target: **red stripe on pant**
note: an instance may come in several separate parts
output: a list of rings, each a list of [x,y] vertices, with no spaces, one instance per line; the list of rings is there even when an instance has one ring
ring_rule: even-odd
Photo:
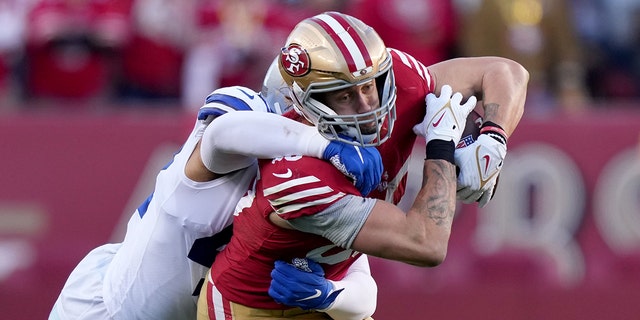
[[[219,298],[221,302],[223,308],[224,320],[233,320],[232,314],[230,306],[230,301],[223,297],[217,290],[214,284],[209,281],[208,284],[209,287],[207,291],[207,302],[209,319],[214,320],[223,320],[216,318],[216,309],[214,301],[214,295]],[[214,289],[217,292],[214,294]]]

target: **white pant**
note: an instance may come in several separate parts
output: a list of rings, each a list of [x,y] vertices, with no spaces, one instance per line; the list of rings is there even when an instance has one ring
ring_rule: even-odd
[[[70,319],[79,320],[83,319],[92,320],[112,319],[106,308],[102,294],[103,290],[103,280],[108,267],[115,254],[120,246],[120,244],[107,244],[94,249],[82,259],[82,260],[71,273],[49,316],[49,320],[65,320]]]

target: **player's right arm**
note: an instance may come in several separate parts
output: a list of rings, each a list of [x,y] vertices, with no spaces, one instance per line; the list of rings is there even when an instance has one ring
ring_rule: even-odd
[[[200,140],[186,165],[185,172],[188,177],[195,181],[209,181],[227,173],[248,167],[255,163],[256,158],[284,156],[297,153],[317,157],[321,157],[324,150],[329,142],[321,137],[315,129],[273,113],[272,109],[259,94],[247,88],[237,86],[217,89],[207,96],[204,106],[200,108],[197,119],[206,125],[201,133]],[[256,112],[241,112],[243,111],[258,111]]]
[[[210,122],[204,130],[201,139],[187,163],[185,170],[186,176],[195,181],[209,181],[227,173],[246,168],[255,163],[256,158],[273,158],[294,155],[304,155],[329,160],[346,175],[350,177],[363,195],[368,194],[379,182],[382,172],[382,163],[379,157],[361,157],[357,148],[335,141],[330,141],[320,135],[316,128],[267,111],[269,107],[262,98],[252,91],[238,87],[215,91],[207,99],[208,103],[200,110],[208,115],[202,119]],[[263,111],[261,112],[228,112],[232,110],[237,111]]]
[[[187,176],[196,181],[208,181],[225,174],[248,167],[255,163],[257,158],[272,158],[297,154],[302,154],[318,158],[322,158],[325,148],[329,145],[329,141],[323,138],[314,127],[308,126],[276,114],[260,112],[232,112],[220,116],[205,128],[203,135],[187,165]]]
[[[456,168],[454,162],[454,150],[461,137],[466,124],[466,118],[476,105],[476,98],[472,96],[463,104],[461,92],[453,94],[451,87],[443,86],[440,97],[429,93],[427,101],[426,115],[423,122],[415,126],[414,130],[425,135],[427,144],[426,149],[427,156],[423,168],[423,185],[406,216],[399,208],[387,202],[377,201],[366,221],[354,240],[352,248],[360,252],[421,266],[435,266],[440,264],[446,256],[456,204]]]
[[[304,155],[319,158],[323,158],[323,152],[330,142],[321,136],[315,127],[309,126],[277,114],[260,112],[233,112],[222,115],[209,125],[204,132],[201,142],[201,157],[207,169],[218,174],[224,174],[247,167],[255,162],[257,157],[263,159],[294,155]]]
[[[428,267],[440,264],[445,258],[452,225],[456,202],[456,171],[454,161],[454,151],[466,124],[466,118],[476,104],[476,98],[469,98],[463,105],[461,93],[452,94],[450,87],[437,98],[432,93],[427,97],[433,103],[427,103],[425,120],[416,130],[425,130],[427,145],[427,157],[424,163],[423,185],[407,214],[391,203],[380,200],[359,197],[345,189],[340,192],[337,185],[330,184],[328,176],[316,180],[331,186],[322,193],[324,202],[314,201],[329,206],[325,208],[315,208],[323,214],[309,214],[310,209],[319,205],[305,206],[296,211],[289,209],[294,206],[290,198],[289,202],[277,201],[284,196],[276,193],[270,195],[272,203],[285,203],[275,207],[279,211],[270,214],[271,222],[283,228],[290,228],[323,236],[338,246],[371,255],[415,265]],[[309,184],[306,188],[313,187],[318,190],[317,186]],[[268,175],[263,175],[264,181]]]
[[[456,188],[455,165],[445,160],[425,160],[424,166],[423,185],[412,206],[406,214],[397,207],[390,203],[378,200],[366,221],[352,244],[352,249],[371,255],[419,266],[431,267],[439,265],[445,260],[455,210]]]

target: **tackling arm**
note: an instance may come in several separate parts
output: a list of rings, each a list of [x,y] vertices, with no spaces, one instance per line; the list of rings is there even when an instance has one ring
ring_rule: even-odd
[[[366,255],[361,255],[350,267],[342,280],[338,281],[331,281],[336,290],[344,289],[342,293],[338,295],[335,301],[329,308],[322,310],[328,314],[334,319],[365,319],[373,315],[375,311],[377,303],[377,285],[371,274],[368,259]]]
[[[308,259],[298,259],[294,264],[279,260],[275,263],[275,267],[271,274],[272,279],[268,294],[279,303],[293,307],[297,307],[307,310],[317,310],[329,314],[333,320],[360,320],[368,318],[375,312],[377,301],[377,286],[370,273],[370,269],[366,255],[361,255],[349,268],[344,278],[338,281],[327,280],[324,276],[324,272],[320,264]]]
[[[247,167],[253,163],[256,158],[273,158],[291,155],[307,155],[322,159],[323,153],[329,142],[320,135],[316,128],[301,123],[275,114],[259,112],[230,112],[215,119],[205,130],[201,142],[201,156],[204,166],[213,173],[223,174]]]
[[[321,136],[316,128],[275,114],[260,112],[231,112],[220,116],[210,123],[204,131],[202,139],[187,164],[186,172],[188,177],[196,181],[208,181],[214,179],[219,175],[248,167],[255,162],[255,158],[274,158],[293,155],[303,155],[328,160],[345,175],[350,178],[361,193],[365,196],[378,185],[382,174],[382,161],[379,154],[375,157],[362,157],[361,151],[357,147],[336,141],[330,141]]]

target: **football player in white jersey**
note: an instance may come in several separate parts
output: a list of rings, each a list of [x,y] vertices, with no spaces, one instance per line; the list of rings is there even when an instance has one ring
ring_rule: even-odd
[[[49,319],[195,319],[197,298],[206,272],[215,258],[216,251],[211,249],[224,247],[231,235],[231,225],[236,204],[249,188],[255,176],[257,168],[256,158],[269,158],[286,155],[302,154],[330,160],[344,173],[354,179],[354,184],[365,195],[376,186],[382,173],[382,163],[378,153],[360,153],[358,148],[338,142],[330,142],[320,135],[316,129],[282,117],[258,93],[243,87],[221,88],[210,94],[200,111],[193,130],[181,149],[157,176],[155,190],[134,213],[129,220],[125,237],[121,243],[106,244],[92,250],[72,271],[50,314]],[[370,301],[369,308],[375,308],[376,285],[370,275],[368,262],[362,258],[346,278],[334,285],[347,290],[353,285],[357,295],[363,295]],[[340,304],[337,300],[331,308],[362,308],[351,304]]]

